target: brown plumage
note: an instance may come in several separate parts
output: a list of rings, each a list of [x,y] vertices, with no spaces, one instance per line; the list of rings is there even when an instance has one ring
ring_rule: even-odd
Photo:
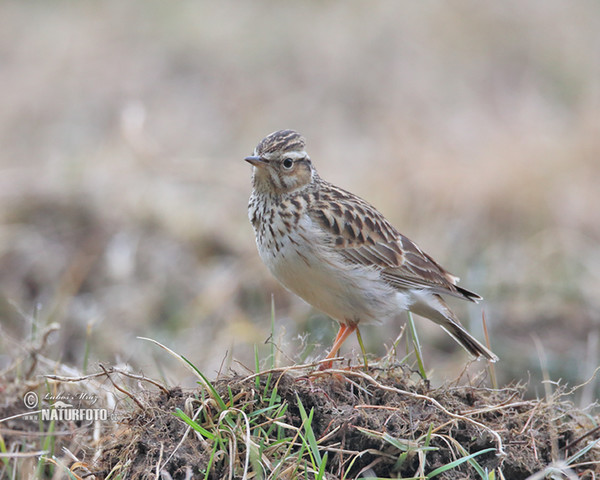
[[[269,135],[258,144],[253,156],[245,158],[253,167],[253,191],[249,205],[249,218],[255,230],[259,253],[265,264],[284,286],[339,322],[340,330],[328,358],[334,357],[345,339],[363,323],[378,322],[395,315],[402,310],[408,310],[437,322],[470,353],[494,361],[498,358],[467,332],[442,298],[441,293],[477,303],[482,297],[457,285],[458,278],[448,272],[413,242],[399,232],[370,204],[353,194],[321,179],[306,152],[304,138],[293,130],[282,130]]]

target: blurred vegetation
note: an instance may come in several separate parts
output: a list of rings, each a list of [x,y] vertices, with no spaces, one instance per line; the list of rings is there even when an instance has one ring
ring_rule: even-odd
[[[246,212],[250,171],[242,160],[263,136],[279,128],[295,128],[307,136],[309,153],[323,177],[370,200],[401,230],[486,299],[482,306],[455,305],[465,322],[480,339],[482,307],[490,330],[493,350],[502,358],[497,367],[500,382],[540,377],[540,358],[545,358],[550,379],[580,383],[590,376],[599,362],[600,293],[600,165],[600,5],[595,2],[417,2],[251,2],[65,1],[1,2],[0,11],[0,314],[4,339],[26,338],[34,321],[62,325],[51,339],[58,359],[82,367],[86,345],[90,346],[90,362],[130,363],[154,371],[154,351],[134,337],[141,335],[162,341],[209,373],[235,360],[251,366],[254,346],[269,338],[271,294],[276,302],[277,332],[283,341],[282,363],[304,359],[307,344],[313,358],[323,355],[335,335],[334,323],[282,289],[259,261]],[[433,379],[453,378],[462,369],[467,355],[433,324],[417,322]],[[400,330],[404,318],[395,323],[362,331],[369,351],[381,356]],[[9,363],[15,352],[4,342],[0,347],[0,368]],[[598,385],[593,382],[581,402],[598,397]],[[182,382],[182,370],[167,374]]]

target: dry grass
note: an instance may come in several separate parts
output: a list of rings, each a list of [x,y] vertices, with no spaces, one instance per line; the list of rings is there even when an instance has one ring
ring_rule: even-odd
[[[192,389],[172,388],[124,368],[101,368],[89,375],[76,374],[73,369],[53,361],[54,374],[37,375],[48,370],[48,361],[44,356],[50,331],[40,333],[40,342],[26,346],[16,362],[4,375],[9,401],[0,406],[1,472],[6,478],[62,478],[68,473],[73,478],[182,478],[269,478],[352,479],[356,478],[529,479],[555,471],[554,478],[592,479],[600,464],[598,404],[579,410],[570,400],[572,392],[559,385],[543,399],[526,400],[524,385],[494,389],[486,387],[485,375],[433,387],[405,363],[399,363],[392,353],[367,369],[341,368],[319,371],[316,364],[270,369],[248,375],[228,375],[211,382],[192,366],[201,387]],[[56,400],[71,402],[74,408],[97,408],[109,410],[109,417],[98,421],[64,420],[44,421],[43,414],[23,407],[23,400],[34,391],[41,400],[36,409],[63,410]]]

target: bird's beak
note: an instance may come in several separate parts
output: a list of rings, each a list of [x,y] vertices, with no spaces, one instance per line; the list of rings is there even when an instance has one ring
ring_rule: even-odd
[[[259,156],[249,156],[244,159],[244,160],[256,167],[265,166],[268,162]]]

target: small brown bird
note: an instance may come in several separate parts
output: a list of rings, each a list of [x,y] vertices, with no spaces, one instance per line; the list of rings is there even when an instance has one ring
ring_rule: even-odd
[[[472,355],[496,361],[498,357],[469,334],[442,298],[444,294],[475,302],[481,300],[480,296],[457,285],[459,279],[448,272],[413,242],[399,232],[370,204],[353,194],[321,179],[306,152],[304,137],[292,130],[282,130],[270,134],[259,143],[251,156],[245,158],[253,167],[252,180],[253,190],[249,203],[249,218],[254,228],[259,255],[272,273],[285,287],[339,322],[340,328],[327,359],[334,358],[345,340],[356,330],[360,345],[359,324],[378,323],[407,310],[432,320],[443,328]]]

